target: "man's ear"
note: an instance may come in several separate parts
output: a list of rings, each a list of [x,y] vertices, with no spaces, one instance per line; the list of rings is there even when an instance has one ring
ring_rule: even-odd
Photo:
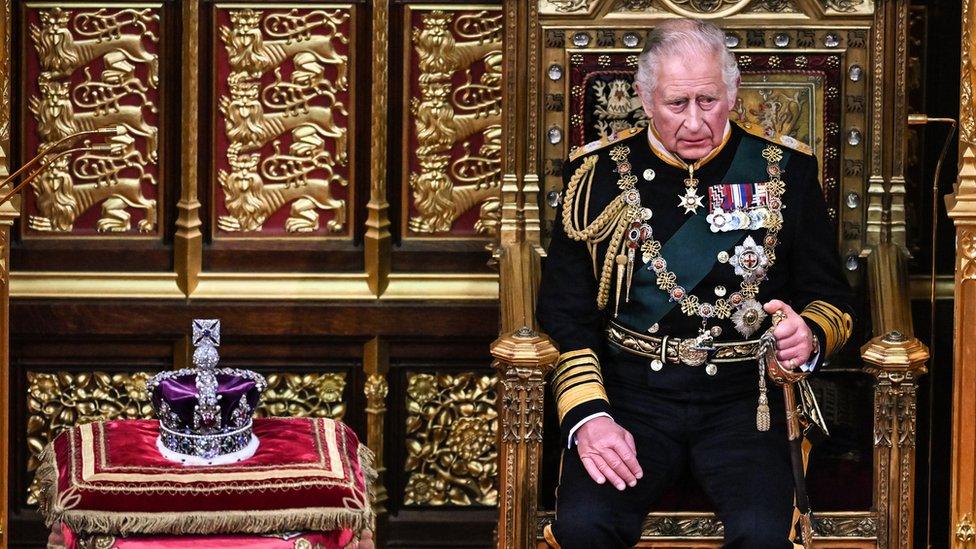
[[[733,89],[729,90],[729,99],[730,109],[734,108],[737,98],[737,94],[739,89],[741,85],[741,76],[736,78],[735,85]]]

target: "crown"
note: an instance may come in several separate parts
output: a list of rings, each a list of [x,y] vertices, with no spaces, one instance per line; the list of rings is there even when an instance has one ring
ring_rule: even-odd
[[[153,409],[160,422],[160,429],[157,446],[162,455],[168,459],[190,465],[210,465],[230,463],[250,458],[258,448],[258,441],[252,432],[252,417],[266,386],[265,377],[253,371],[218,367],[219,355],[216,348],[220,345],[220,321],[215,319],[198,319],[193,321],[194,367],[158,373],[146,383]]]

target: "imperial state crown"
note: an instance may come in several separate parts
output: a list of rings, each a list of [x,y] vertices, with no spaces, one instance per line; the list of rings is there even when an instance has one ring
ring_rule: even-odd
[[[147,383],[152,407],[160,423],[157,447],[165,458],[189,465],[215,465],[237,462],[253,456],[260,442],[252,432],[253,414],[267,385],[264,376],[252,371],[228,368],[216,368],[220,358],[216,348],[220,345],[220,321],[215,319],[197,319],[192,322],[194,351],[193,356],[194,367],[157,373]]]

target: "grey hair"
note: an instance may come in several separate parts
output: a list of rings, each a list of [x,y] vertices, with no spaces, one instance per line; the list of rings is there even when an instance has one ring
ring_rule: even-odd
[[[656,67],[664,57],[694,53],[707,58],[720,56],[723,77],[731,101],[737,90],[740,73],[734,54],[725,46],[725,33],[710,22],[688,19],[677,19],[663,22],[653,29],[647,36],[644,48],[638,60],[638,69],[634,80],[641,85],[642,92],[649,94],[654,91],[656,84]]]

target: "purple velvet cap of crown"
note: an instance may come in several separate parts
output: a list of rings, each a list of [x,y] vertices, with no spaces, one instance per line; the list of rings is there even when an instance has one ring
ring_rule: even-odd
[[[168,409],[169,414],[160,414],[159,419],[171,430],[189,433],[194,432],[194,414],[199,398],[196,382],[197,375],[194,371],[185,374],[163,379],[153,391],[152,404],[156,411]],[[246,416],[249,420],[252,412],[257,407],[261,392],[256,380],[228,369],[216,370],[218,404],[220,411],[220,424],[211,427],[219,431],[229,431],[243,426],[235,424],[242,418],[232,417],[242,401],[246,404]]]

